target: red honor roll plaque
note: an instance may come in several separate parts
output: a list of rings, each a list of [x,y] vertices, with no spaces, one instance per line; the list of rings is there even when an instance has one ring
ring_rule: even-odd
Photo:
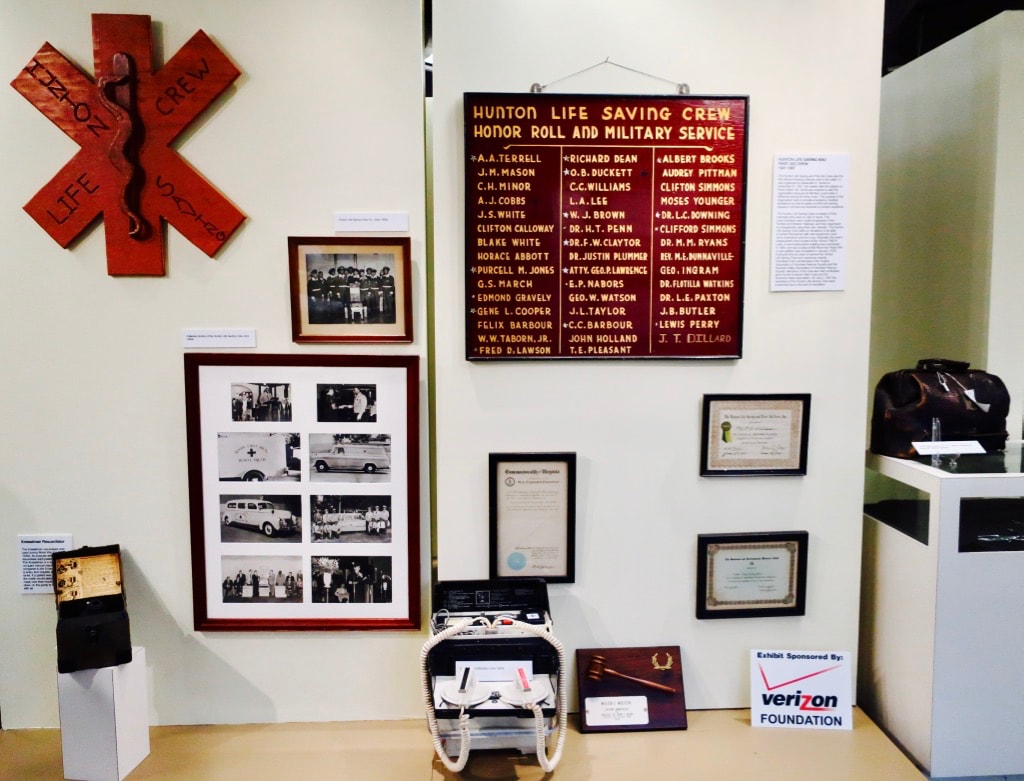
[[[621,96],[467,93],[464,97],[466,163],[466,359],[737,358],[741,355],[747,112],[747,97]]]

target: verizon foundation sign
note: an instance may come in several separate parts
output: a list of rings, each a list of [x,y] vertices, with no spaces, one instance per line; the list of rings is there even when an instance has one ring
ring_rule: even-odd
[[[751,654],[751,718],[753,726],[825,729],[852,729],[852,654],[846,651],[836,652],[753,650]]]

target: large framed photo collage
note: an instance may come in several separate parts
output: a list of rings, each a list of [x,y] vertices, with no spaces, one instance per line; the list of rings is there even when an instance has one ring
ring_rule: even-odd
[[[366,629],[414,629],[419,627],[418,356],[256,355],[194,353],[185,355],[186,404],[191,515],[194,619],[196,630]]]

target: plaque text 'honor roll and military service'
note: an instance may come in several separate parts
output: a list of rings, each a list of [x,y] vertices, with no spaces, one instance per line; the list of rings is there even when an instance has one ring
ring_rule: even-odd
[[[469,93],[465,95],[466,165],[466,358],[470,360],[550,358],[735,358],[741,356],[747,97],[621,96]]]

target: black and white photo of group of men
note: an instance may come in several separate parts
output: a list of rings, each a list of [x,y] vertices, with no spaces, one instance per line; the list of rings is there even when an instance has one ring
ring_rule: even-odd
[[[311,253],[306,255],[308,317],[310,324],[339,324],[343,323],[392,324],[396,322],[395,298],[396,282],[392,272],[395,268],[395,255],[390,253]]]
[[[390,603],[392,599],[392,561],[390,557],[342,557],[325,556],[312,558],[312,603]]]
[[[290,422],[292,418],[291,387],[289,383],[231,383],[231,421],[242,422],[252,421],[261,422],[271,421],[278,422]]]
[[[224,603],[301,603],[303,599],[303,585],[302,560],[300,556],[223,556],[221,560],[222,568],[222,595]]]
[[[375,384],[354,385],[350,384],[317,384],[317,418],[319,422],[349,422],[376,423],[378,414],[377,403],[377,389]]]
[[[311,517],[311,538],[313,542],[391,542],[391,497],[384,495],[314,495],[310,497]]]

